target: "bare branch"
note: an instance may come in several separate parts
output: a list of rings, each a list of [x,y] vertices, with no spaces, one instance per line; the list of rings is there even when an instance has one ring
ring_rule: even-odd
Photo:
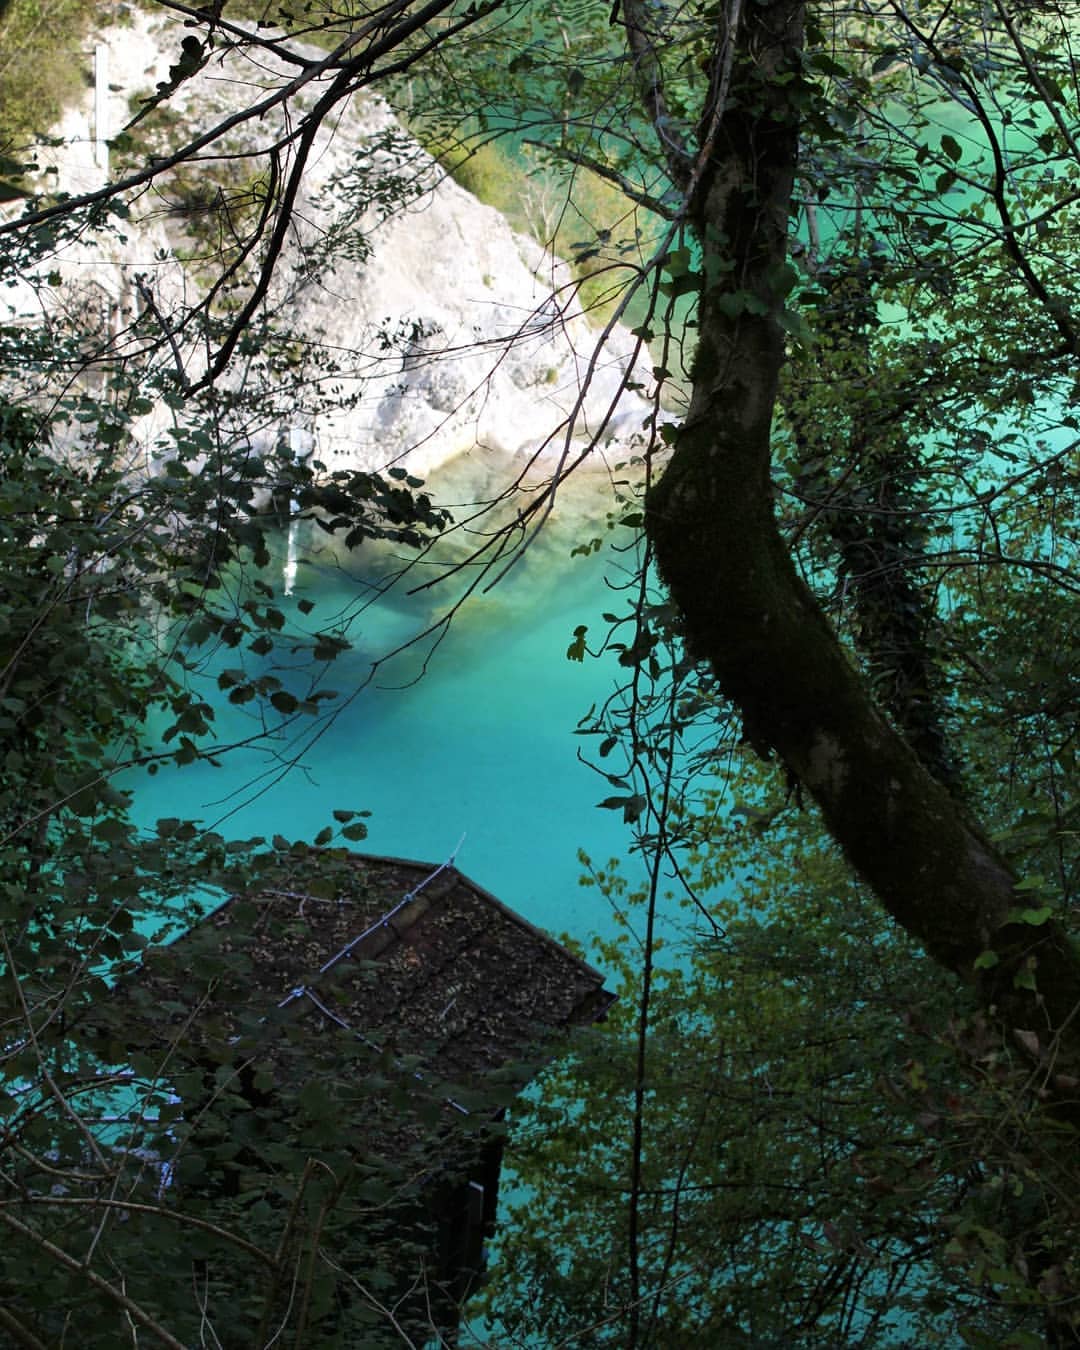
[[[669,204],[637,187],[623,174],[594,157],[566,146],[556,146],[531,138],[524,138],[522,144],[540,149],[554,157],[587,169],[617,186],[628,199],[670,221],[676,218],[676,213]]]
[[[69,1271],[119,1307],[136,1322],[170,1350],[187,1350],[187,1348],[133,1300],[79,1260],[12,1215],[0,1208],[0,1223],[47,1255],[54,1263]]]

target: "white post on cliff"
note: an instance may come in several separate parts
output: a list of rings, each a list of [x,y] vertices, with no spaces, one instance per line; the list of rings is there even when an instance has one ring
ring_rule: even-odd
[[[284,569],[284,595],[289,596],[293,595],[298,569],[298,554],[296,534],[297,522],[294,518],[295,499],[290,488],[289,501],[289,519],[287,525],[286,557]],[[289,428],[290,449],[294,456],[299,456],[303,448],[303,436],[302,429],[294,425]]]
[[[95,46],[94,55],[94,161],[107,180],[109,165],[107,101],[108,97],[108,47],[104,44],[100,43]]]

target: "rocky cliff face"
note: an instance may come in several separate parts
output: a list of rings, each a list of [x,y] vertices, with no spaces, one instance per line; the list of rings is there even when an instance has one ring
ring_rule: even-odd
[[[424,477],[458,455],[512,457],[521,468],[534,461],[540,471],[596,442],[595,454],[614,440],[616,456],[625,456],[650,411],[645,399],[624,388],[628,370],[643,387],[651,379],[647,355],[625,329],[616,329],[595,358],[597,331],[582,312],[568,268],[448,178],[402,129],[381,98],[356,99],[320,137],[309,162],[289,241],[267,307],[302,343],[331,354],[333,368],[312,379],[311,394],[283,413],[284,426],[263,429],[263,439],[288,431],[295,450],[316,452],[329,468],[380,468],[397,463]],[[198,291],[198,270],[179,256],[198,252],[174,208],[166,209],[167,190],[140,195],[124,242],[71,244],[51,265],[65,276],[64,304],[92,285],[97,305],[118,327],[153,294],[163,316],[178,315]],[[105,180],[105,137],[116,135],[175,60],[185,31],[180,25],[132,13],[130,23],[99,34],[98,86],[58,129],[64,144],[50,152],[60,189],[77,193]],[[144,118],[129,156],[152,152],[155,121],[165,122],[160,144],[172,146],[246,106],[282,76],[234,53],[215,56],[164,105]],[[233,131],[228,146],[240,156],[272,143],[288,129],[276,112]],[[47,305],[28,287],[11,301],[28,320]],[[200,348],[181,344],[181,357],[191,378],[199,376]],[[149,444],[161,427],[152,416],[143,428]],[[260,159],[238,160],[249,175],[260,171]]]

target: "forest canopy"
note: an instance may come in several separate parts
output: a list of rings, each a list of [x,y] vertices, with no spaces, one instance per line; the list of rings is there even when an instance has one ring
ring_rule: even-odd
[[[571,267],[552,272],[556,304],[583,304],[594,320],[585,386],[624,322],[637,346],[621,382],[648,402],[607,523],[635,540],[634,569],[602,636],[579,629],[566,657],[609,661],[618,692],[582,717],[578,741],[645,868],[641,885],[618,860],[583,859],[585,878],[621,915],[625,932],[597,954],[622,985],[612,1016],[551,1068],[512,1127],[510,1157],[529,1191],[504,1226],[475,1334],[491,1344],[1060,1346],[1080,1344],[1076,1130],[1080,1121],[1080,963],[1076,932],[1077,576],[1080,90],[1075,17],[1065,0],[855,0],[844,7],[769,0],[673,5],[392,3],[353,10],[163,3],[169,60],[155,89],[133,89],[107,181],[72,193],[43,168],[48,149],[15,82],[0,92],[0,171],[12,198],[0,220],[0,263],[8,290],[38,305],[0,319],[0,659],[3,1023],[0,1326],[12,1345],[64,1345],[93,1308],[98,1345],[145,1333],[159,1344],[417,1344],[440,1329],[396,1315],[398,1282],[416,1254],[379,1221],[400,1178],[359,1171],[335,1132],[352,1087],[324,1064],[325,1101],[291,1103],[305,1128],[251,1128],[240,1069],[225,1056],[196,1118],[159,1059],[125,1065],[109,984],[218,896],[290,882],[314,845],[333,863],[367,828],[356,811],[335,809],[314,841],[231,839],[170,817],[149,837],[134,824],[123,771],[216,758],[215,705],[249,703],[274,718],[331,718],[346,629],[294,632],[267,566],[274,519],[255,512],[269,481],[287,484],[285,508],[351,548],[387,542],[408,562],[451,556],[446,620],[531,544],[616,415],[575,431],[585,393],[552,434],[528,496],[512,474],[499,495],[510,511],[470,531],[407,469],[334,470],[267,433],[302,399],[340,405],[345,353],[290,330],[291,303],[304,276],[366,261],[368,222],[408,212],[431,180],[385,169],[398,133],[358,147],[355,198],[323,229],[303,192],[348,103],[383,94],[442,168],[497,202]],[[65,250],[117,251],[146,220],[180,222],[179,273],[139,274],[127,309],[62,303]],[[232,61],[259,73],[239,110],[185,97]],[[25,75],[43,31],[21,0],[0,13]],[[198,677],[205,644],[241,653],[210,690]],[[410,1096],[384,1063],[363,1079],[379,1102]],[[283,651],[311,672],[299,696],[273,671]],[[402,370],[421,366],[426,333],[404,334]],[[146,447],[145,420],[165,416],[167,451]],[[160,1159],[189,1160],[165,1186]]]

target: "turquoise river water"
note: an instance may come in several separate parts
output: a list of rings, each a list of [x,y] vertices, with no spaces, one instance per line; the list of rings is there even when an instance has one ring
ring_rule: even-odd
[[[596,808],[613,789],[575,756],[583,740],[573,734],[581,717],[611,694],[620,670],[613,656],[570,662],[565,654],[578,625],[588,624],[590,637],[604,629],[600,613],[627,608],[612,588],[626,562],[609,550],[571,558],[573,543],[598,532],[573,504],[496,588],[467,602],[424,664],[419,650],[410,650],[372,673],[372,663],[422,630],[451,598],[441,588],[410,597],[402,587],[368,604],[372,594],[363,551],[349,561],[310,553],[311,535],[297,534],[293,549],[300,557],[290,595],[279,600],[291,619],[309,630],[345,624],[354,648],[334,662],[323,683],[348,696],[331,723],[298,718],[258,745],[223,755],[220,769],[198,763],[135,781],[136,815],[147,827],[163,814],[196,819],[233,837],[275,834],[311,840],[338,808],[370,811],[368,839],[354,848],[442,862],[457,846],[457,866],[534,923],[584,942],[594,932],[611,933],[612,913],[595,888],[581,889],[579,847],[601,862],[627,852],[632,840],[618,812]],[[252,736],[261,726],[255,703],[232,707],[220,693],[210,699],[217,710],[216,733],[221,744]],[[298,694],[304,687],[302,673],[281,668],[277,652],[265,664]],[[206,674],[240,663],[235,650],[208,656]],[[285,556],[265,578],[283,588]],[[297,608],[298,601],[315,604],[307,618]]]

